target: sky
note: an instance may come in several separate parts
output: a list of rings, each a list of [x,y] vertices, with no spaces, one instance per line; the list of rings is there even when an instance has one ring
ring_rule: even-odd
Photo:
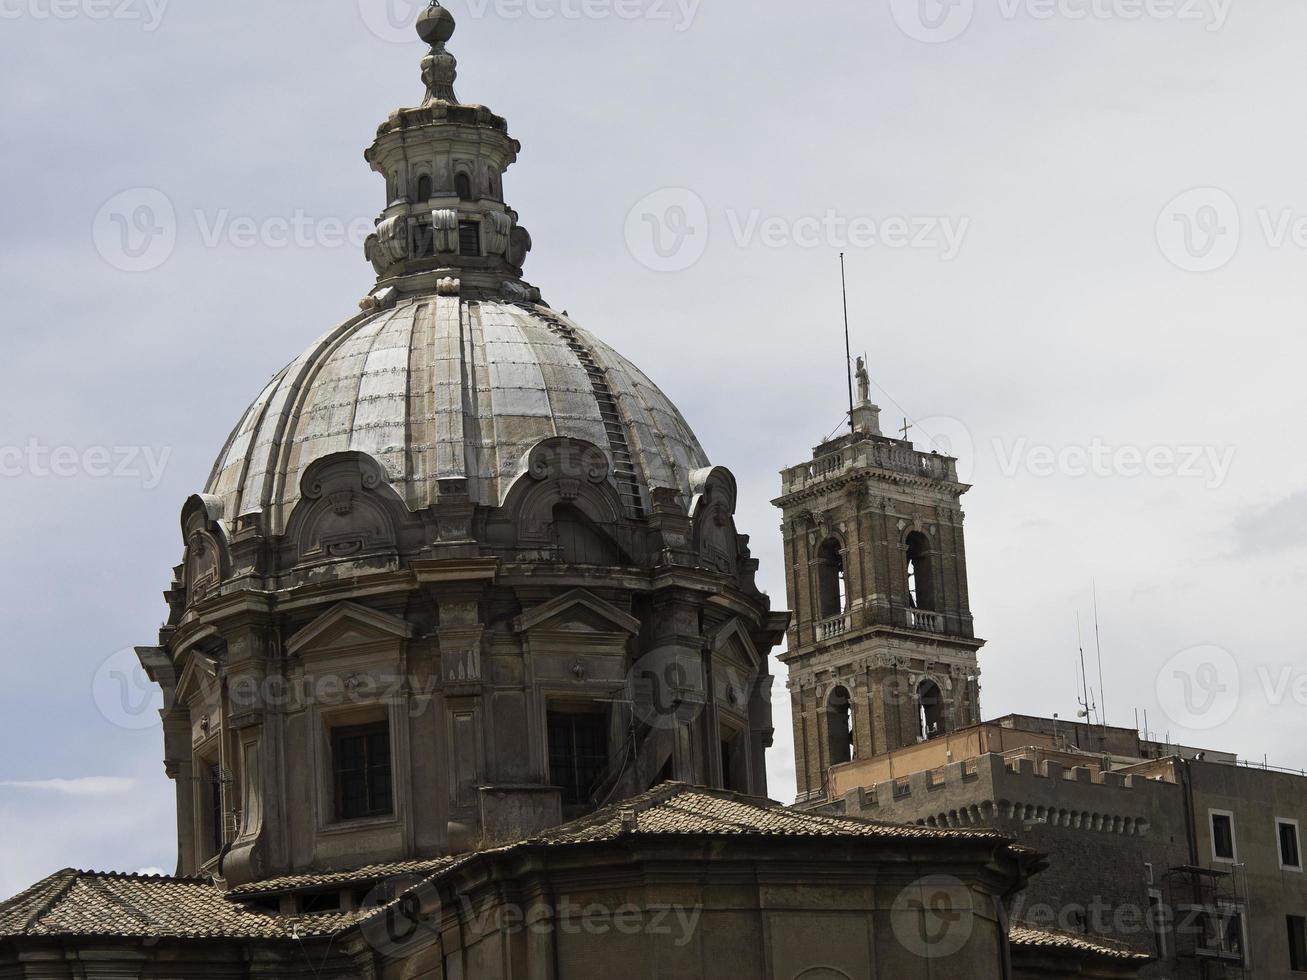
[[[1307,466],[1301,434],[1307,256],[1307,136],[1298,109],[1307,8],[1296,0],[752,0],[454,0],[460,96],[504,114],[524,148],[505,189],[536,241],[526,274],[554,304],[642,367],[680,407],[712,457],[740,480],[739,525],[762,564],[758,582],[784,608],[777,476],[840,425],[846,397],[838,254],[846,253],[852,345],[866,355],[887,426],[961,458],[971,593],[981,652],[984,714],[1077,712],[1079,616],[1097,708],[1115,725],[1147,724],[1153,735],[1302,769],[1307,663],[1298,626],[1307,570]],[[354,234],[382,209],[383,185],[361,158],[381,120],[421,97],[414,0],[0,0],[3,394],[0,407],[0,594],[4,595],[0,682],[0,896],[60,868],[173,869],[173,785],[164,777],[159,726],[125,716],[114,696],[131,647],[154,642],[180,541],[179,508],[202,485],[229,430],[269,377],[329,327],[350,316],[374,279]],[[793,766],[784,685],[779,682],[770,794],[792,800]],[[1105,683],[1099,688],[1093,636],[1095,586]]]

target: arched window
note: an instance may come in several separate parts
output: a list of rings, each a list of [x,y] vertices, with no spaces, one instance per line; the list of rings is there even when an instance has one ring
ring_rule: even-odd
[[[431,176],[424,175],[419,178],[417,189],[417,199],[419,203],[425,202],[431,199],[433,191],[433,184]]]
[[[919,685],[917,692],[917,699],[920,730],[920,736],[923,741],[933,739],[946,733],[945,726],[943,697],[939,687],[934,681],[926,680]]]
[[[907,583],[909,599],[913,608],[925,610],[935,610],[933,566],[929,540],[922,532],[912,532],[906,540],[907,560]]]
[[[829,539],[821,546],[818,553],[818,595],[819,614],[822,619],[827,619],[842,615],[848,609],[848,597],[847,580],[840,543],[834,539]]]
[[[455,187],[457,195],[460,200],[467,201],[473,200],[473,195],[471,181],[468,174],[459,172],[455,178]]]
[[[844,686],[838,686],[829,693],[826,705],[828,735],[829,763],[833,765],[850,761],[853,757],[854,734],[852,709],[849,691]]]

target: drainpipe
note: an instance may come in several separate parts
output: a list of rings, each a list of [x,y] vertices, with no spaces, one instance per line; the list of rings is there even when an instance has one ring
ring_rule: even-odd
[[[1197,818],[1192,776],[1189,760],[1177,757],[1179,763],[1183,791],[1182,795],[1185,813],[1185,825],[1190,867],[1199,868],[1199,856],[1197,836]],[[1193,901],[1196,906],[1201,906],[1203,898],[1198,876],[1194,875],[1192,881]],[[1199,961],[1200,976],[1205,980],[1210,974],[1207,962]]]

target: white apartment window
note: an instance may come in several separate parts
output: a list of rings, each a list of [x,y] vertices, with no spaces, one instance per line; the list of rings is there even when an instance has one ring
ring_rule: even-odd
[[[1276,827],[1280,858],[1281,870],[1299,872],[1303,871],[1301,851],[1299,823],[1296,819],[1286,818],[1276,818]]]
[[[1210,815],[1210,824],[1212,847],[1212,855],[1215,862],[1232,864],[1237,862],[1237,849],[1235,835],[1234,815],[1227,811],[1211,810]]]

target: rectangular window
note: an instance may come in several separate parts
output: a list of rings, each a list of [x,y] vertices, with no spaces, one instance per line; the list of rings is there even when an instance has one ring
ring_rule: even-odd
[[[1288,938],[1290,969],[1295,972],[1307,972],[1307,918],[1291,915],[1286,917],[1288,932]]]
[[[549,712],[548,717],[548,740],[551,783],[562,789],[562,804],[566,807],[576,807],[589,804],[608,766],[607,727],[606,716],[598,713]]]
[[[459,225],[459,255],[467,257],[479,257],[481,253],[481,246],[480,223],[476,221],[461,221]]]
[[[1236,848],[1235,844],[1233,815],[1227,812],[1211,811],[1212,852],[1214,860],[1232,863],[1236,861]]]
[[[391,815],[393,810],[389,724],[382,722],[377,724],[333,729],[331,735],[337,820],[349,820]]]
[[[1279,847],[1281,870],[1296,871],[1302,871],[1301,853],[1299,827],[1297,820],[1277,818],[1277,832]]]

